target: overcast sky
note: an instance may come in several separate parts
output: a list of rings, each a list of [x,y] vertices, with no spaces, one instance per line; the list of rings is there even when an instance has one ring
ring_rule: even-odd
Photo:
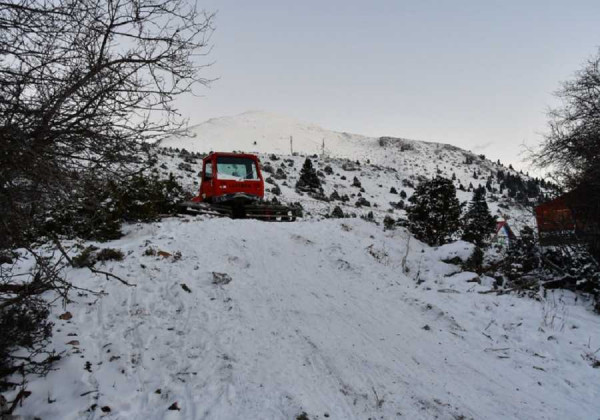
[[[449,143],[528,169],[519,156],[523,143],[533,146],[539,143],[546,128],[546,110],[557,103],[552,93],[579,68],[600,47],[600,0],[580,1],[494,1],[490,0],[418,1],[372,1],[198,0],[198,5],[217,12],[210,59],[216,63],[203,75],[220,78],[208,89],[201,90],[202,97],[187,97],[180,101],[180,108],[193,125],[213,117],[236,114],[250,110],[264,110],[286,115],[330,129],[374,136],[387,135]]]

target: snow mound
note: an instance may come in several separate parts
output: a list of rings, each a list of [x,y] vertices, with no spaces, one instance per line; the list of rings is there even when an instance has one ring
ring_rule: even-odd
[[[65,309],[56,306],[54,314],[56,325],[52,346],[66,354],[46,379],[33,379],[27,388],[32,392],[17,414],[52,419],[98,418],[105,415],[99,408],[108,406],[112,419],[292,419],[305,411],[310,419],[421,418],[596,418],[598,411],[598,371],[581,356],[600,346],[600,320],[566,292],[550,293],[543,301],[476,293],[488,289],[464,278],[445,277],[451,267],[440,259],[466,253],[464,243],[433,249],[413,239],[404,230],[386,231],[360,219],[331,220],[276,224],[249,220],[175,218],[152,224],[130,226],[126,237],[100,246],[119,248],[127,255],[122,262],[106,262],[101,268],[136,284],[131,288],[75,268],[67,276],[79,287],[105,291],[100,298],[82,292],[65,308],[74,315],[68,322],[57,319]],[[407,263],[401,263],[408,250]]]
[[[447,260],[451,260],[455,258],[459,258],[463,262],[469,258],[473,251],[475,247],[474,245],[468,242],[462,241],[457,241],[437,247],[433,252],[433,256],[434,255],[442,261]]]

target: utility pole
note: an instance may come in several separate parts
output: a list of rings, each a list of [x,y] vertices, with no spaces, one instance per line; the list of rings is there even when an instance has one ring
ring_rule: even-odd
[[[290,154],[293,155],[293,138],[294,137],[290,136]]]
[[[321,152],[322,157],[326,156],[325,155],[325,140],[323,137],[322,141]]]

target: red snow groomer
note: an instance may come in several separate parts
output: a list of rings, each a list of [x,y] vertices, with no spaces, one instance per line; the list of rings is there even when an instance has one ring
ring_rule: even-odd
[[[225,216],[233,218],[252,218],[276,221],[294,221],[297,217],[301,217],[301,209],[277,203],[264,201],[264,180],[260,168],[258,156],[252,154],[213,152],[203,159],[199,194],[190,201],[182,203],[182,207],[197,213]]]

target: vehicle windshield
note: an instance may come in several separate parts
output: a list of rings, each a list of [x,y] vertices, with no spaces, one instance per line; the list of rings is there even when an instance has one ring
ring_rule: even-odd
[[[256,162],[252,159],[248,158],[219,156],[217,159],[217,176],[219,179],[232,180],[258,180],[258,172],[256,166]]]

